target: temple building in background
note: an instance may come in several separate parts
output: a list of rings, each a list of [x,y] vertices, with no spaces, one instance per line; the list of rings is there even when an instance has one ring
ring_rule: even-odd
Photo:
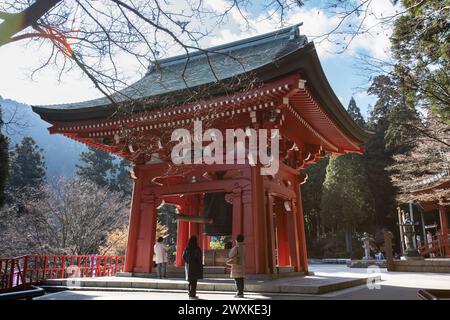
[[[450,177],[448,171],[446,170],[424,181],[420,184],[415,185],[411,191],[411,196],[415,199],[414,203],[419,210],[420,214],[420,222],[421,230],[415,231],[419,234],[421,234],[419,246],[419,251],[423,257],[445,257],[450,258],[450,244],[449,225],[450,201],[449,197],[450,189]]]

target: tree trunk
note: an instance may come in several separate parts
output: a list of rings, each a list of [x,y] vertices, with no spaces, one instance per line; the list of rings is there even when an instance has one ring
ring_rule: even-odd
[[[352,230],[351,226],[347,223],[345,226],[345,237],[346,249],[347,253],[351,254],[352,252]]]
[[[321,227],[322,227],[320,223],[320,213],[317,213],[316,218],[316,239],[317,241],[320,237],[321,233]]]
[[[21,31],[33,25],[48,12],[62,0],[37,0],[27,8],[21,12],[17,13],[12,13],[0,12],[0,16],[3,21],[0,25],[0,46],[1,46],[10,42],[12,37]]]

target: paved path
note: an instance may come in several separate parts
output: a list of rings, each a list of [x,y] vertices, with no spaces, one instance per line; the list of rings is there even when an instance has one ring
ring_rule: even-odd
[[[264,294],[247,294],[245,299],[293,299],[300,300],[323,299],[327,300],[330,299],[376,299],[399,299],[403,300],[418,299],[417,292],[420,288],[441,289],[450,289],[450,274],[434,273],[407,273],[401,272],[389,273],[384,269],[371,269],[370,271],[376,274],[381,274],[381,281],[372,285],[372,290],[365,285],[320,295]],[[47,300],[140,300],[172,300],[187,299],[186,291],[176,290],[169,291],[142,289],[138,291],[125,290],[119,291],[66,291],[47,295],[38,299]],[[338,277],[355,276],[355,274],[368,274],[366,269],[347,268],[345,265],[310,265],[310,269],[315,272],[315,276],[320,277],[325,277],[334,276]],[[228,300],[233,298],[233,294],[225,292],[208,292],[207,291],[197,293],[201,299],[210,300]]]

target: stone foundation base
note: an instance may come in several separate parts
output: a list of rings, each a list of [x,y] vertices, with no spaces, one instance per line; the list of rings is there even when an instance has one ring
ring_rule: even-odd
[[[371,259],[373,260],[352,260],[347,263],[347,266],[350,268],[366,268],[374,266],[376,266],[380,268],[385,268],[387,267],[387,263],[386,260],[377,260]]]
[[[422,272],[445,273],[450,273],[450,258],[434,258],[436,259],[414,260],[394,260],[394,271],[401,272]]]

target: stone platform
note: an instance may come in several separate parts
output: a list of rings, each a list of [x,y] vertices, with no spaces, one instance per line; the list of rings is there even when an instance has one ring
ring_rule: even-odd
[[[326,293],[377,281],[381,279],[380,275],[374,275],[360,274],[349,277],[336,277],[312,275],[298,276],[291,276],[286,278],[272,279],[247,279],[245,283],[245,291],[257,293],[280,293],[303,294],[321,294]],[[158,290],[188,290],[188,285],[186,280],[178,278],[160,279],[153,278],[129,277],[123,276],[117,277],[82,278],[66,279],[54,279],[45,281],[40,285],[48,291],[63,290],[108,290],[112,291],[123,290],[139,290],[143,289]],[[234,280],[229,278],[209,278],[198,281],[197,291],[208,291],[235,292]]]
[[[350,268],[367,268],[376,266],[377,267],[382,268],[386,268],[387,266],[387,261],[384,259],[380,260],[376,260],[374,259],[372,260],[352,260],[347,262],[347,266]]]
[[[430,259],[416,260],[394,260],[394,270],[389,271],[406,272],[421,272],[444,273],[450,273],[450,258],[428,258]]]
[[[307,275],[303,272],[294,272],[292,267],[288,266],[284,267],[276,267],[276,273],[269,275],[247,275],[247,279],[258,279],[260,280],[265,279],[267,280],[272,279],[276,279],[286,277],[298,276],[302,276]],[[204,274],[204,278],[211,279],[230,279],[230,269],[223,266],[204,266],[203,270]],[[184,267],[168,266],[166,274],[168,278],[185,278],[185,271]],[[148,273],[139,273],[125,272],[121,272],[116,275],[118,277],[128,277],[151,278],[157,278],[156,272]],[[312,275],[311,271],[308,275]]]
[[[348,264],[351,260],[352,259],[344,258],[326,258],[320,259],[310,258],[312,259],[308,259],[308,263],[311,264]]]

